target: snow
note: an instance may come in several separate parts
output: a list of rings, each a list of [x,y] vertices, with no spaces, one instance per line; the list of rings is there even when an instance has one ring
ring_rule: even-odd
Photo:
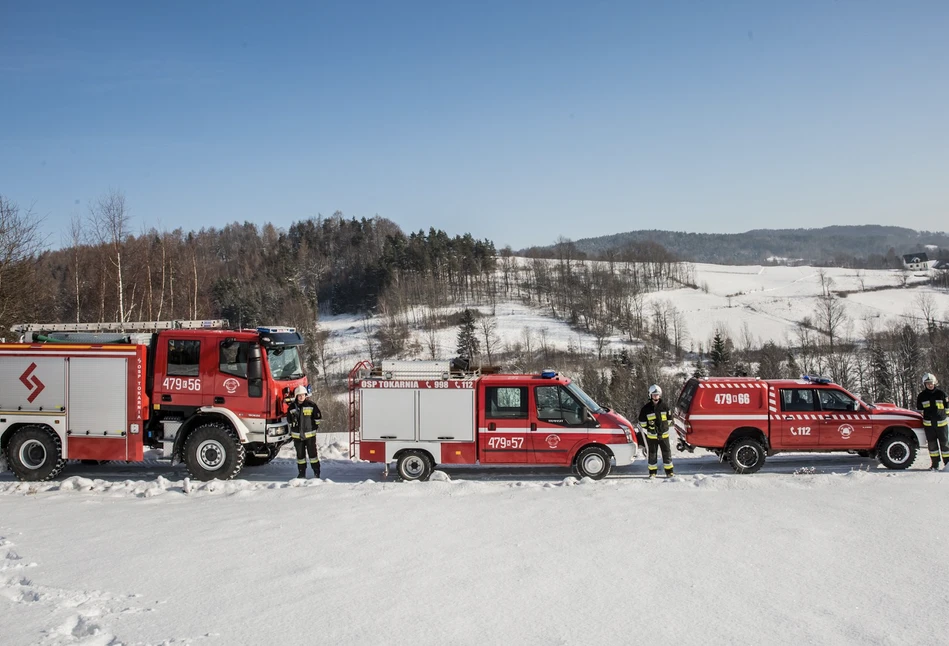
[[[709,454],[676,455],[677,477],[646,481],[642,462],[618,470],[605,481],[578,480],[562,469],[451,468],[426,483],[400,483],[384,477],[379,465],[324,458],[325,480],[288,479],[296,467],[288,458],[243,473],[247,478],[230,482],[190,483],[179,468],[157,463],[142,467],[69,465],[61,483],[17,483],[4,473],[0,484],[0,644],[228,644],[294,643],[533,644],[622,643],[653,639],[676,644],[799,643],[942,644],[947,596],[941,559],[949,532],[949,473],[926,473],[923,457],[908,472],[883,471],[871,461],[849,456],[803,455],[771,458],[761,474],[736,476]]]

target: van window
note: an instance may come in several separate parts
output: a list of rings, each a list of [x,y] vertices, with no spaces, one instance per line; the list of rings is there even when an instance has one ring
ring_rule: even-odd
[[[493,419],[528,419],[528,401],[527,386],[522,387],[489,387],[485,388],[486,400],[486,406],[485,417]]]
[[[675,406],[675,413],[682,415],[686,414],[697,391],[699,383],[698,379],[692,378],[687,381],[683,387]]]
[[[537,420],[568,425],[582,425],[585,407],[574,395],[564,388],[559,386],[543,386],[535,388],[535,396],[537,408]]]
[[[781,404],[782,411],[789,412],[808,412],[817,410],[815,397],[812,389],[808,388],[790,388],[780,390]]]

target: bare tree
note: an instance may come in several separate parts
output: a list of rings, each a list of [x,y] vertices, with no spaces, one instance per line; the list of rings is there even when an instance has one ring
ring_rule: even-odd
[[[32,292],[32,282],[36,278],[34,264],[35,258],[43,248],[44,240],[39,228],[42,220],[33,213],[32,207],[22,212],[17,204],[0,195],[0,323],[4,328],[17,322],[11,319],[28,314],[30,309],[35,303],[35,296]]]
[[[497,320],[492,316],[484,316],[479,321],[479,326],[483,335],[484,345],[484,352],[487,356],[488,365],[494,365],[493,359],[493,355],[499,345],[500,341],[496,331],[497,327]]]
[[[81,309],[81,285],[82,287],[80,253],[84,238],[82,223],[82,218],[78,215],[73,215],[70,220],[69,239],[72,249],[73,261],[74,283],[75,293],[76,323],[80,323]]]
[[[828,291],[818,301],[816,309],[816,320],[822,332],[827,335],[831,353],[833,353],[835,348],[835,342],[838,338],[840,332],[847,319],[845,307],[841,299]]]
[[[116,269],[119,322],[126,322],[126,313],[124,305],[124,291],[122,265],[122,252],[129,233],[128,227],[130,219],[127,209],[125,195],[120,190],[110,189],[110,191],[97,199],[89,208],[89,217],[93,232],[99,243],[111,246],[113,255],[112,262]]]

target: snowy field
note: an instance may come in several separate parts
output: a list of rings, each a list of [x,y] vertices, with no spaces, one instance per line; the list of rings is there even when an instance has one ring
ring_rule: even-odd
[[[872,461],[845,455],[809,454],[771,457],[760,474],[737,476],[711,454],[676,455],[676,478],[647,481],[643,461],[617,470],[605,481],[578,481],[565,470],[456,468],[437,473],[430,483],[403,483],[384,477],[380,465],[348,462],[337,445],[324,448],[324,481],[290,479],[296,465],[284,456],[264,467],[244,470],[242,481],[200,483],[186,481],[184,469],[157,462],[140,465],[68,466],[58,483],[19,483],[0,473],[0,644],[404,644],[569,644],[654,642],[679,644],[944,644],[949,587],[943,562],[949,535],[949,473],[928,473],[924,456],[907,472],[886,472]]]

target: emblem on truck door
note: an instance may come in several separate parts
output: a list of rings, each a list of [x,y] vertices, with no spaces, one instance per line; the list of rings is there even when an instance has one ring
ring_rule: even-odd
[[[228,394],[234,394],[237,390],[240,384],[237,379],[232,378],[228,378],[223,382],[223,386],[226,390]]]
[[[27,399],[29,403],[33,402],[45,388],[45,384],[39,380],[39,378],[31,374],[37,368],[37,364],[33,361],[28,368],[20,375],[19,379],[31,392]]]
[[[545,440],[548,445],[551,449],[556,449],[559,444],[561,438],[558,435],[553,434],[546,436]]]
[[[842,424],[838,429],[841,435],[842,439],[849,439],[851,435],[854,431],[853,427],[849,424]]]

